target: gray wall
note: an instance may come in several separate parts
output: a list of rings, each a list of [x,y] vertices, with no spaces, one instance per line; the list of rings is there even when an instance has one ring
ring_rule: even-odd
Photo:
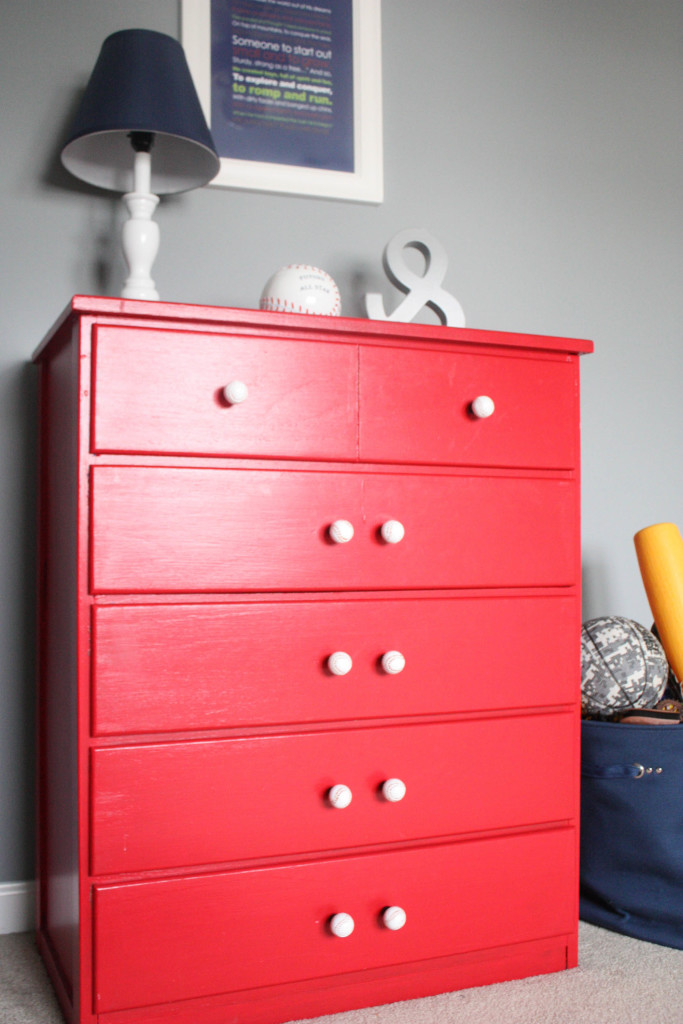
[[[385,242],[403,227],[423,226],[440,238],[450,255],[446,285],[460,301],[473,327],[593,338],[597,353],[583,360],[583,405],[585,616],[616,613],[651,622],[631,543],[636,529],[663,519],[683,523],[683,485],[678,454],[683,445],[680,385],[683,375],[682,185],[683,181],[683,5],[678,0],[425,0],[383,0],[385,202],[376,207],[209,188],[162,202],[158,215],[163,240],[154,275],[164,299],[253,308],[269,273],[286,262],[310,262],[326,268],[340,284],[345,313],[360,316],[364,291],[382,289],[389,309],[398,297],[380,271]],[[30,879],[33,873],[34,586],[36,391],[29,355],[74,292],[118,294],[124,272],[117,250],[118,200],[81,186],[57,164],[58,143],[105,35],[122,27],[148,27],[179,34],[177,0],[0,0],[2,298],[0,313],[0,882]]]

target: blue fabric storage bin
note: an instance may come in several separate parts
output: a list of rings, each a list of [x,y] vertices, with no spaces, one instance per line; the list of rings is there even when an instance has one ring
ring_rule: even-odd
[[[683,949],[683,724],[635,724],[582,721],[580,915],[585,921],[644,940]]]

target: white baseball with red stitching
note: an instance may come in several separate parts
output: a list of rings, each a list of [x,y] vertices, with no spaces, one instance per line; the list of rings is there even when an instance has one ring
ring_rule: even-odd
[[[341,301],[338,287],[330,275],[325,271],[313,266],[296,264],[281,268],[269,279],[264,288],[260,300],[260,309],[275,312],[285,312],[337,316],[341,315]]]

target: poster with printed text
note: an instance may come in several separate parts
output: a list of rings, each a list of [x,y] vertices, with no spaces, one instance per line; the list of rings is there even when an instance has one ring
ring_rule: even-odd
[[[353,25],[352,0],[211,0],[211,131],[220,157],[332,171],[354,172],[354,112]]]

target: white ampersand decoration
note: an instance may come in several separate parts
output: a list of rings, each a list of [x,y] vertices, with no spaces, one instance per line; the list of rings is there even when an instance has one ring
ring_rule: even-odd
[[[437,239],[424,229],[405,229],[393,237],[386,246],[383,255],[383,267],[390,281],[407,295],[390,315],[386,314],[382,296],[378,293],[368,293],[365,297],[366,312],[370,319],[406,322],[411,321],[425,305],[433,310],[445,326],[465,327],[465,315],[459,302],[441,287],[446,274],[448,260],[445,249]],[[405,248],[414,248],[424,256],[426,263],[424,274],[420,276],[409,267],[405,260],[404,252]]]

